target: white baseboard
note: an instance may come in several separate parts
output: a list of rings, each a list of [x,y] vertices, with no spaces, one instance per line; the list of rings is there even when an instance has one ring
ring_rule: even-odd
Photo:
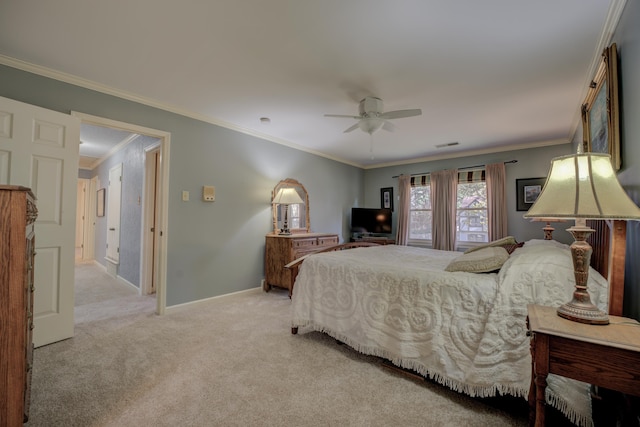
[[[180,311],[184,309],[192,309],[196,305],[209,302],[213,300],[231,296],[239,294],[251,292],[262,291],[262,287],[258,287],[254,288],[251,288],[244,290],[216,296],[212,297],[189,302],[166,307],[165,314],[176,311]]]
[[[116,278],[116,279],[125,284],[135,289],[138,294],[141,294],[141,289],[134,284],[125,279],[119,275]]]

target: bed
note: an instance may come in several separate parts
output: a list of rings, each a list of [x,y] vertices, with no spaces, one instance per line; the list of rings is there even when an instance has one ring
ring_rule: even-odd
[[[531,368],[529,339],[526,335],[526,306],[531,303],[558,306],[571,299],[574,283],[572,262],[568,246],[552,240],[531,240],[512,251],[498,272],[473,273],[444,271],[461,253],[394,245],[358,247],[352,243],[334,249],[350,249],[317,253],[289,265],[297,273],[292,298],[292,333],[314,331],[326,333],[362,353],[387,359],[397,366],[414,371],[452,389],[472,396],[485,397],[505,394],[526,398],[529,391]],[[578,425],[592,424],[589,385],[557,376],[550,376],[546,400]],[[608,245],[607,268],[601,270],[613,281],[611,287],[600,273],[591,269],[588,286],[592,301],[602,309],[621,315],[621,286],[619,269],[609,267],[620,263],[620,251],[615,240]],[[609,300],[616,301],[619,307],[608,308]],[[612,261],[611,253],[617,253],[616,261]]]

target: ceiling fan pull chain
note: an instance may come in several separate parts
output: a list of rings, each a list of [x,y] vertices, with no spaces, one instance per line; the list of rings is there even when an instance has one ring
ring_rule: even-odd
[[[371,160],[375,159],[374,158],[373,147],[373,137],[371,133],[370,135],[370,152]]]

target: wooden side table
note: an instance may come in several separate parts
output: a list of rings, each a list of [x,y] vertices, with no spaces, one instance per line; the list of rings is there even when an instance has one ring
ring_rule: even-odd
[[[631,395],[640,396],[640,323],[632,319],[610,315],[610,325],[589,325],[572,321],[559,317],[556,313],[556,308],[536,305],[528,305],[527,325],[531,337],[532,375],[529,396],[529,426],[545,426],[545,393],[547,375],[551,373],[581,381]]]

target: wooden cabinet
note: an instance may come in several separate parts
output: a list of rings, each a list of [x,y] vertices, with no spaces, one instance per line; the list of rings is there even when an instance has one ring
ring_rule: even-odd
[[[34,232],[34,224],[37,214],[34,196],[28,188],[14,186],[0,185],[0,426],[18,426],[27,421],[29,408],[31,375],[33,355],[32,333],[33,325]]]
[[[270,234],[266,236],[265,259],[265,282],[264,287],[265,291],[270,290],[271,286],[281,287],[289,290],[290,297],[293,286],[290,270],[284,268],[285,265],[294,260],[312,252],[335,245],[339,244],[339,239],[337,234],[316,233],[305,233],[286,235]]]

